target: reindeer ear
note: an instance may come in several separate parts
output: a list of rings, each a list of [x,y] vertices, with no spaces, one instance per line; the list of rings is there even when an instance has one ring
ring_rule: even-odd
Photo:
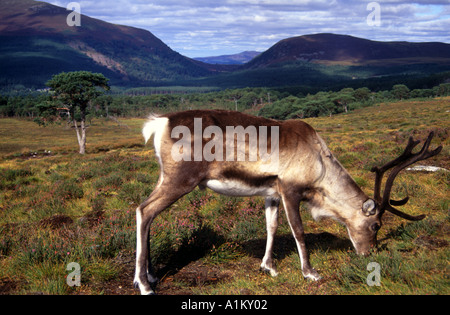
[[[367,216],[374,215],[376,212],[376,204],[374,200],[373,199],[369,199],[365,201],[362,206],[362,212]]]

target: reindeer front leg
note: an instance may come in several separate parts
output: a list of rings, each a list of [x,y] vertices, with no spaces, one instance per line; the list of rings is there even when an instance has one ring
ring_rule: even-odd
[[[267,197],[265,200],[265,208],[267,235],[267,241],[265,254],[261,266],[261,270],[269,272],[272,277],[277,277],[278,273],[272,259],[273,247],[274,238],[278,227],[278,214],[280,199],[278,198]]]
[[[304,232],[301,217],[299,212],[300,198],[299,194],[291,191],[282,193],[282,197],[287,219],[296,242],[300,258],[302,268],[302,272],[304,277],[316,281],[321,278],[317,271],[310,265],[308,253],[306,248]]]

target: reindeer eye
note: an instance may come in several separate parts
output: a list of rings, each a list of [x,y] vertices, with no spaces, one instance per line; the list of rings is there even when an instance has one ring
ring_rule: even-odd
[[[381,228],[380,224],[376,223],[373,223],[371,226],[371,230],[375,232],[379,230]]]

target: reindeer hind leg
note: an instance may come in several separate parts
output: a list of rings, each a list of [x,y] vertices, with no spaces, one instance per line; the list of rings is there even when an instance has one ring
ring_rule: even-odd
[[[149,243],[149,235],[150,227],[153,221],[157,216],[159,214],[183,196],[193,190],[195,186],[189,189],[184,188],[182,189],[172,186],[174,185],[169,186],[162,183],[152,193],[149,198],[140,205],[136,210],[136,235],[137,239],[136,246],[136,265],[134,281],[134,286],[140,289],[142,295],[148,295],[154,294],[153,288],[156,286],[157,278],[153,270],[151,263]]]

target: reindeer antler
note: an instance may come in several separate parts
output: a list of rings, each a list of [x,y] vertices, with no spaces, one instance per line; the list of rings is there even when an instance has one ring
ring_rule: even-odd
[[[417,153],[412,153],[412,151],[421,141],[415,141],[411,136],[403,153],[397,158],[387,163],[381,167],[374,166],[371,171],[376,173],[374,192],[374,198],[380,207],[380,211],[384,212],[386,210],[396,215],[409,220],[416,221],[422,220],[426,215],[412,216],[395,209],[393,206],[400,206],[405,204],[409,201],[409,196],[401,200],[391,200],[390,195],[394,180],[400,171],[408,166],[421,160],[424,160],[434,156],[440,153],[442,149],[442,145],[432,151],[428,150],[431,141],[434,136],[434,132],[430,132],[430,133],[421,150]],[[383,198],[381,198],[380,190],[383,176],[388,169],[393,168],[388,177],[383,194]]]

